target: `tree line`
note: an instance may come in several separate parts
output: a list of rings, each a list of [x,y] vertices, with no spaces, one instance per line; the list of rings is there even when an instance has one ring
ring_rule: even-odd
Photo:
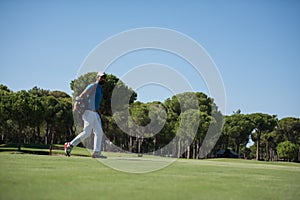
[[[233,150],[242,157],[260,160],[274,160],[283,159],[293,161],[299,161],[300,151],[300,119],[291,117],[284,118],[279,120],[276,115],[261,113],[242,114],[239,110],[228,116],[223,116],[212,98],[201,92],[187,92],[175,95],[162,102],[157,101],[145,103],[136,101],[138,94],[113,75],[109,74],[106,83],[103,88],[104,95],[101,104],[101,115],[105,137],[103,141],[103,149],[113,151],[126,151],[138,153],[147,153],[152,152],[157,155],[166,156],[192,158],[201,158],[201,148],[210,142],[212,146],[204,157],[215,157],[218,150],[223,149],[229,149]],[[79,116],[73,115],[72,108],[73,98],[62,91],[50,91],[35,87],[27,91],[23,90],[14,92],[4,85],[0,85],[0,125],[1,143],[30,144],[62,144],[71,139],[82,130],[82,124]],[[90,83],[95,81],[96,73],[88,73],[74,80],[70,84],[74,98]],[[112,112],[112,101],[113,91],[117,89],[119,96],[125,98],[115,98],[116,112]],[[217,140],[211,139],[207,142],[207,136],[211,131]],[[156,125],[162,129],[154,135]],[[247,147],[250,138],[255,144]],[[156,123],[155,127],[147,127],[151,123]],[[171,144],[173,148],[162,148]],[[128,119],[128,111],[130,119]]]

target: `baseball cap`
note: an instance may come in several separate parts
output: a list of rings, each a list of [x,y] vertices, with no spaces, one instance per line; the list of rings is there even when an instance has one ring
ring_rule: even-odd
[[[101,76],[99,77],[106,76],[105,72],[98,72],[97,75],[97,77]]]

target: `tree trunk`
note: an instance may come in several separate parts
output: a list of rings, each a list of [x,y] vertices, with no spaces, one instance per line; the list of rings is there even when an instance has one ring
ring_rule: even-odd
[[[153,155],[155,155],[156,149],[156,136],[154,136],[154,141],[153,142],[154,144]]]
[[[40,126],[37,127],[37,131],[38,143],[40,144],[41,143],[40,132]]]
[[[68,141],[70,140],[68,139],[73,137],[73,131],[70,127],[69,129],[69,136],[66,137],[66,141]]]
[[[298,162],[300,162],[300,147],[299,145],[298,154]]]
[[[52,135],[51,133],[51,139],[50,144],[54,144],[54,140],[55,134],[54,136],[54,131],[51,131]]]
[[[257,141],[256,154],[256,160],[260,160],[260,136],[257,137]]]
[[[274,161],[274,152],[273,148],[270,148],[269,151],[270,161]]]
[[[197,146],[196,149],[197,147],[196,153],[197,151],[196,158],[197,159],[199,159],[200,147],[200,141],[197,142]]]
[[[138,139],[138,154],[140,154],[141,146],[141,141],[139,137]]]
[[[22,130],[23,128],[21,123],[19,123],[19,127],[18,140],[18,145],[22,144],[21,143]]]
[[[177,154],[177,158],[180,158],[181,146],[180,142],[181,144],[181,140],[179,138],[178,143]]]
[[[239,156],[240,152],[240,144],[236,144],[236,152]]]
[[[45,140],[45,144],[48,144],[49,130],[49,125],[47,122],[46,129]]]
[[[187,146],[187,151],[186,158],[189,159],[190,157],[190,145]]]
[[[37,143],[36,140],[37,135],[36,137],[37,130],[36,132],[37,128],[38,127],[34,127],[33,130],[32,141],[29,142],[32,143],[36,144]]]
[[[132,142],[132,136],[129,136],[129,152],[132,152],[133,145]]]
[[[225,147],[224,149],[228,149],[229,143],[229,136],[227,134],[226,138]]]
[[[192,158],[195,159],[196,159],[196,147],[197,149],[196,145],[197,141],[195,140],[194,139],[193,146],[193,151],[192,155],[193,153]]]
[[[270,161],[270,153],[268,141],[266,141],[266,160],[269,161]]]

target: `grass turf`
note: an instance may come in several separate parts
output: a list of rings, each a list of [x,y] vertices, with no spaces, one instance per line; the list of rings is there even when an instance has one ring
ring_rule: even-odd
[[[5,153],[0,153],[0,199],[126,199],[220,199],[297,199],[300,195],[300,165],[295,163],[273,163],[239,160],[224,159],[206,160],[179,160],[167,167],[151,173],[135,174],[116,171],[89,157],[76,157],[48,156],[21,154],[12,154],[7,152]]]

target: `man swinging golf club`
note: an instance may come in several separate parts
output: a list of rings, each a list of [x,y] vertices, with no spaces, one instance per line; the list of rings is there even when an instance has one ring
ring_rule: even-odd
[[[103,133],[101,120],[99,112],[100,103],[103,97],[102,88],[106,81],[106,74],[103,72],[97,72],[96,82],[88,85],[81,94],[77,97],[73,107],[73,111],[76,112],[80,111],[82,102],[84,100],[86,100],[86,106],[82,113],[82,118],[84,122],[84,127],[82,132],[78,135],[70,142],[65,142],[64,149],[67,156],[71,155],[72,148],[77,145],[90,135],[93,130],[94,136],[94,142],[92,158],[107,158],[101,154],[101,149],[102,137]]]

